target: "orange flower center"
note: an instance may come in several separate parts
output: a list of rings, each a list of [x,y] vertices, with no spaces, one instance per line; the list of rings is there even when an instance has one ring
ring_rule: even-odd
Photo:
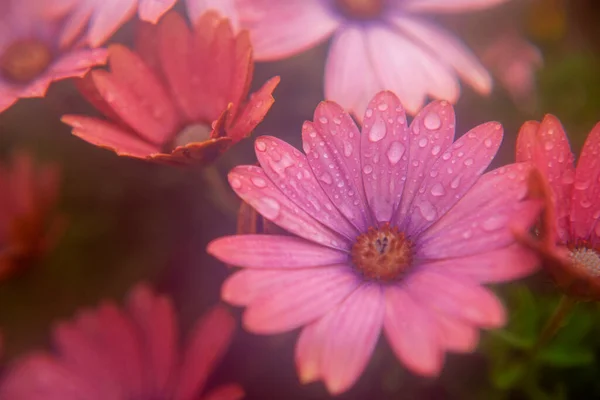
[[[50,50],[46,44],[36,39],[23,39],[14,42],[8,46],[0,57],[0,69],[3,75],[9,80],[18,83],[26,83],[31,81],[40,75],[48,66],[52,60],[52,55]]]
[[[346,15],[351,18],[362,19],[371,19],[381,16],[384,6],[384,0],[335,0],[337,7]]]
[[[367,232],[359,236],[351,250],[352,261],[356,269],[367,279],[387,282],[396,280],[402,277],[411,264],[412,258],[412,243],[395,227],[390,227],[389,223],[387,223],[379,228],[375,228],[371,227]]]
[[[594,277],[600,276],[600,255],[598,251],[592,248],[583,246],[571,249],[570,256],[571,261],[578,267],[584,270],[589,274]]]

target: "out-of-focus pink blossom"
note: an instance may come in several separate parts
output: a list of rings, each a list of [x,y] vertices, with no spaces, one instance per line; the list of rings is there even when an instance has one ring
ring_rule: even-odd
[[[508,32],[494,41],[490,46],[486,48],[482,55],[482,61],[497,77],[507,91],[514,102],[519,106],[525,109],[531,109],[535,107],[536,99],[535,75],[537,70],[542,67],[543,61],[540,50],[524,39],[517,32]]]
[[[2,250],[0,254],[0,280],[5,279],[27,267],[33,261],[54,247],[63,231],[64,227],[64,219],[56,213],[56,208],[60,184],[60,173],[55,165],[42,165],[36,168],[32,158],[27,153],[15,153],[10,164],[0,168],[0,241]]]
[[[265,217],[292,235],[235,235],[217,239],[208,245],[208,252],[228,264],[245,268],[231,276],[222,287],[222,299],[235,305],[247,307],[243,317],[244,327],[254,333],[273,334],[302,327],[296,350],[296,364],[302,382],[322,380],[333,395],[349,389],[364,370],[382,330],[396,355],[413,372],[432,377],[440,373],[446,351],[471,352],[477,345],[479,328],[494,328],[505,324],[505,310],[497,298],[482,283],[509,281],[529,274],[538,263],[532,253],[516,244],[511,228],[529,228],[539,213],[539,202],[525,200],[528,164],[512,164],[484,174],[502,140],[502,126],[496,122],[484,123],[454,141],[455,119],[453,108],[447,101],[434,101],[421,110],[409,126],[399,99],[390,92],[380,92],[367,107],[361,133],[349,114],[338,104],[324,101],[315,109],[314,120],[303,125],[303,153],[275,137],[259,137],[254,145],[260,166],[236,166],[228,176],[233,191]]]
[[[64,26],[64,19],[60,18],[69,10],[68,4],[63,1],[57,1],[56,8],[50,7],[54,3],[43,0],[5,0],[0,18],[0,112],[5,110],[20,98],[44,96],[49,85],[54,81],[72,77],[82,77],[93,66],[106,63],[106,49],[92,49],[70,46],[59,46],[58,33]]]
[[[270,60],[283,58],[303,51],[333,36],[325,70],[325,97],[340,104],[360,118],[373,95],[382,89],[396,92],[409,113],[414,114],[422,107],[427,97],[455,102],[460,94],[458,77],[482,94],[488,94],[491,89],[491,79],[487,71],[462,41],[427,18],[426,14],[467,12],[492,7],[507,0],[292,0],[288,1],[268,0],[235,0],[235,14],[241,27],[249,29],[257,60]]]
[[[93,310],[82,310],[74,320],[61,323],[54,329],[53,337],[56,353],[36,352],[26,355],[14,362],[5,375],[0,386],[0,400],[139,400],[154,399],[195,400],[236,400],[243,397],[243,390],[238,384],[230,384],[218,387],[200,397],[211,372],[227,350],[234,330],[234,319],[221,305],[213,308],[196,323],[189,335],[185,345],[181,347],[177,321],[171,300],[164,296],[157,295],[144,285],[138,285],[131,291],[125,308],[119,308],[108,300]]]
[[[546,194],[547,206],[544,214],[542,236],[539,242],[528,242],[531,246],[539,250],[545,261],[545,266],[559,287],[568,294],[579,298],[600,300],[600,201],[600,122],[592,129],[582,149],[576,169],[574,165],[574,157],[564,130],[559,120],[551,115],[547,115],[541,123],[534,121],[526,122],[521,129],[517,141],[516,157],[518,161],[530,161],[538,170],[543,182],[537,182],[536,186],[549,189],[539,193]]]
[[[110,45],[108,61],[111,71],[93,70],[80,84],[81,93],[109,120],[76,115],[67,115],[61,120],[74,128],[72,133],[95,145],[110,149],[120,155],[173,164],[209,163],[233,144],[250,135],[252,131],[263,119],[273,102],[272,92],[279,82],[279,77],[273,78],[247,99],[253,72],[252,50],[247,31],[234,35],[227,19],[223,19],[213,12],[207,12],[190,28],[182,17],[172,10],[156,25],[146,23],[141,26],[136,53],[121,45]]]

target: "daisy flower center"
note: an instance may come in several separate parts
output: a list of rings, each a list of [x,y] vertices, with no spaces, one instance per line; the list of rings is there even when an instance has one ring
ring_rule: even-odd
[[[41,41],[34,39],[22,39],[14,42],[8,46],[0,56],[0,69],[3,75],[9,80],[18,83],[26,83],[31,81],[40,75],[48,66],[52,60],[52,53],[46,44]]]
[[[351,255],[354,266],[366,279],[388,282],[398,279],[404,274],[411,264],[412,256],[412,243],[395,227],[390,227],[389,223],[377,228],[372,227],[366,232],[359,236],[351,250]]]
[[[571,250],[570,255],[571,261],[576,265],[584,270],[591,275],[595,277],[600,276],[600,254],[596,250],[586,247],[578,247]]]
[[[164,149],[166,153],[170,153],[176,148],[180,146],[184,146],[190,143],[200,143],[210,139],[210,135],[212,130],[210,125],[202,124],[193,124],[187,126],[180,131],[174,138],[174,139],[166,144]]]
[[[338,9],[344,14],[351,18],[362,19],[372,19],[381,15],[384,7],[384,0],[335,0],[335,3]]]

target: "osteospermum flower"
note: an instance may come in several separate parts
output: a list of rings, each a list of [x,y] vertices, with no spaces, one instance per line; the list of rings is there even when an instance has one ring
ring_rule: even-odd
[[[279,81],[278,77],[272,78],[246,101],[253,72],[252,50],[246,31],[234,35],[228,22],[212,12],[205,13],[190,30],[183,18],[171,11],[156,25],[145,24],[140,31],[137,53],[121,45],[110,45],[108,61],[111,71],[98,70],[91,72],[80,85],[82,94],[106,116],[109,120],[75,115],[65,115],[62,120],[73,127],[73,134],[93,144],[110,149],[120,155],[176,164],[209,162],[233,144],[248,136],[266,114],[273,102],[272,93]]]
[[[0,245],[2,249],[0,253],[0,280],[4,279],[28,266],[32,262],[54,247],[64,228],[64,221],[62,217],[56,214],[56,209],[60,183],[60,176],[56,166],[49,164],[36,167],[31,157],[24,153],[16,153],[9,165],[0,168]]]
[[[467,47],[458,39],[427,19],[425,15],[431,13],[456,13],[487,8],[506,0],[304,0],[291,1],[265,0],[236,0],[235,4],[240,26],[249,29],[257,60],[280,59],[307,49],[333,35],[325,72],[325,97],[338,103],[361,117],[370,99],[380,90],[389,89],[398,95],[407,111],[414,114],[422,107],[427,96],[454,102],[459,96],[458,76],[480,93],[490,93],[491,81],[489,74]]]
[[[546,115],[542,122],[530,121],[524,124],[518,135],[516,160],[531,161],[538,170],[543,180],[539,186],[545,185],[549,188],[547,213],[545,213],[542,243],[529,242],[543,255],[548,270],[560,287],[570,295],[580,298],[600,300],[600,205],[598,201],[600,194],[600,122],[592,129],[583,147],[575,169],[574,157],[564,130],[559,120],[551,115]]]
[[[315,111],[314,122],[305,122],[302,134],[304,154],[275,137],[259,137],[254,145],[260,166],[238,166],[228,174],[233,190],[267,219],[288,231],[291,235],[236,235],[217,239],[208,245],[208,252],[228,264],[245,267],[223,283],[222,298],[233,304],[247,307],[243,317],[244,328],[256,333],[271,334],[303,327],[296,348],[297,367],[302,383],[322,379],[333,395],[345,391],[357,380],[367,363],[382,329],[397,357],[412,371],[429,377],[439,374],[446,351],[472,352],[478,340],[478,328],[500,327],[505,321],[504,309],[496,297],[480,283],[505,281],[529,274],[537,263],[533,255],[515,244],[509,225],[528,227],[538,213],[538,203],[524,199],[528,167],[524,164],[512,164],[481,175],[495,155],[502,138],[502,125],[492,122],[480,125],[453,142],[455,121],[452,105],[442,100],[426,105],[408,127],[405,112],[396,96],[390,92],[380,92],[367,107],[361,134],[349,114],[334,102],[322,102]]]
[[[36,352],[25,355],[12,364],[0,384],[0,398],[19,400],[151,400],[158,399],[191,400],[199,399],[214,400],[236,400],[243,397],[243,391],[238,384],[229,384],[218,387],[199,397],[211,372],[227,350],[234,330],[234,319],[222,306],[215,307],[202,317],[191,330],[185,346],[179,346],[179,332],[175,313],[171,300],[164,296],[154,294],[146,285],[138,285],[131,291],[125,308],[121,309],[111,302],[105,302],[96,309],[83,311],[71,321],[61,323],[53,330],[53,339],[56,349],[56,353]]]
[[[0,19],[0,112],[5,110],[20,98],[35,97],[43,97],[52,82],[66,78],[83,76],[93,66],[106,63],[106,49],[90,49],[72,46],[60,47],[56,35],[65,23],[59,17],[70,9],[62,5],[54,9],[42,0],[7,0],[2,3]]]

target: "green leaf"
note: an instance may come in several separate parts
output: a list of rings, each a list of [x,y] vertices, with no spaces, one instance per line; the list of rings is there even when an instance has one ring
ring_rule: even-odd
[[[499,389],[504,390],[510,389],[516,385],[524,375],[526,371],[525,365],[520,362],[512,362],[499,366],[498,366],[492,370],[492,376],[491,376],[493,384]]]
[[[568,348],[552,346],[542,351],[538,356],[537,359],[545,364],[557,367],[574,367],[588,365],[594,362],[594,355],[592,349],[580,348]]]

